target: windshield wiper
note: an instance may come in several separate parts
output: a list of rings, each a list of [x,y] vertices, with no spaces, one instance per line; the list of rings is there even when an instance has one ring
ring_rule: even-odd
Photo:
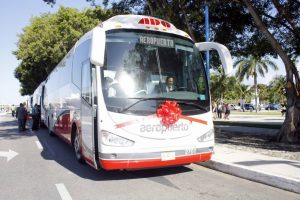
[[[149,98],[128,98],[131,99],[138,99],[137,101],[133,103],[128,105],[119,111],[119,113],[122,113],[126,111],[137,104],[144,101],[153,100],[177,100],[173,98],[159,97],[151,97]]]
[[[209,111],[209,107],[205,107],[201,105],[195,103],[183,101],[177,101],[178,104],[186,105],[193,106],[200,109],[204,111]]]
[[[149,98],[128,98],[131,99],[138,99],[137,101],[131,104],[130,104],[119,111],[119,113],[122,113],[126,111],[137,104],[144,101],[153,100],[173,100],[177,102],[179,104],[193,106],[207,112],[208,110],[209,112],[209,107],[205,107],[195,103],[189,102],[188,102],[181,100],[177,101],[179,100],[174,98],[158,97],[151,97]]]

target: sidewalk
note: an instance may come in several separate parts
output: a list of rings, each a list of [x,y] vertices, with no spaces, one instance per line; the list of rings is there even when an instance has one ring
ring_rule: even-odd
[[[215,153],[212,158],[212,160],[203,163],[199,163],[200,165],[230,174],[254,181],[273,186],[279,188],[298,193],[300,193],[300,162],[282,159],[277,158],[238,150],[222,147],[217,144],[215,146]]]
[[[198,164],[203,166],[230,174],[250,180],[258,182],[279,188],[297,193],[300,193],[300,162],[293,160],[288,160],[264,155],[252,152],[238,150],[233,148],[228,147],[224,147],[224,145],[216,143],[214,148],[215,152],[212,157],[212,160]],[[221,126],[215,126],[216,134],[222,134],[219,129],[226,132],[234,132],[240,134],[249,134],[253,135],[262,134],[271,136],[277,133],[278,130],[274,129],[258,128],[249,127],[227,126]],[[260,119],[256,120],[264,121]],[[287,154],[290,152],[286,152]]]

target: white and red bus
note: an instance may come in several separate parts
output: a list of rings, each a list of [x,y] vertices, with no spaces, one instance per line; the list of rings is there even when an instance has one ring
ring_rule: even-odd
[[[232,70],[232,61],[229,51],[225,46],[215,43],[195,43],[188,34],[178,29],[169,22],[153,17],[134,15],[119,15],[109,19],[84,35],[75,45],[41,85],[41,97],[42,119],[48,128],[50,134],[55,134],[73,146],[78,161],[87,163],[97,169],[113,170],[118,169],[138,169],[182,165],[209,160],[212,155],[214,144],[214,135],[209,88],[205,70],[200,52],[211,49],[217,49],[226,72]],[[173,89],[169,91],[165,90],[167,86],[166,79],[172,77]]]

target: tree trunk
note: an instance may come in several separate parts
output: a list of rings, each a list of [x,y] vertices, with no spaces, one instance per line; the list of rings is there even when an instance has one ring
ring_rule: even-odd
[[[258,108],[257,95],[258,97],[257,92],[257,74],[255,74],[254,77],[254,82],[255,96],[255,108],[256,112],[258,112]]]
[[[281,58],[285,66],[287,83],[286,87],[287,99],[287,108],[286,117],[284,122],[278,134],[278,140],[284,142],[300,142],[300,99],[299,94],[300,90],[299,79],[299,75],[295,66],[282,47],[277,41],[274,37],[269,31],[266,26],[262,21],[258,14],[258,13],[252,5],[250,0],[242,0],[246,6],[260,31],[263,33],[273,48],[276,52]]]

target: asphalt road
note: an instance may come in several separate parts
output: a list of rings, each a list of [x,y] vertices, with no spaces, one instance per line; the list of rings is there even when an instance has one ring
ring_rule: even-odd
[[[211,170],[195,164],[181,167],[135,171],[97,171],[87,165],[78,164],[75,158],[72,148],[58,138],[49,136],[46,129],[43,129],[33,132],[30,129],[23,133],[18,133],[17,128],[17,121],[8,115],[0,116],[0,178],[1,182],[0,199],[11,200],[21,199],[22,200],[64,200],[75,199],[82,200],[131,199],[135,200],[150,199],[181,199],[195,199],[199,200],[226,199],[230,200],[239,199],[275,200],[276,199],[300,199],[300,195],[239,178],[216,171]],[[19,154],[7,161],[6,154],[10,149]]]

